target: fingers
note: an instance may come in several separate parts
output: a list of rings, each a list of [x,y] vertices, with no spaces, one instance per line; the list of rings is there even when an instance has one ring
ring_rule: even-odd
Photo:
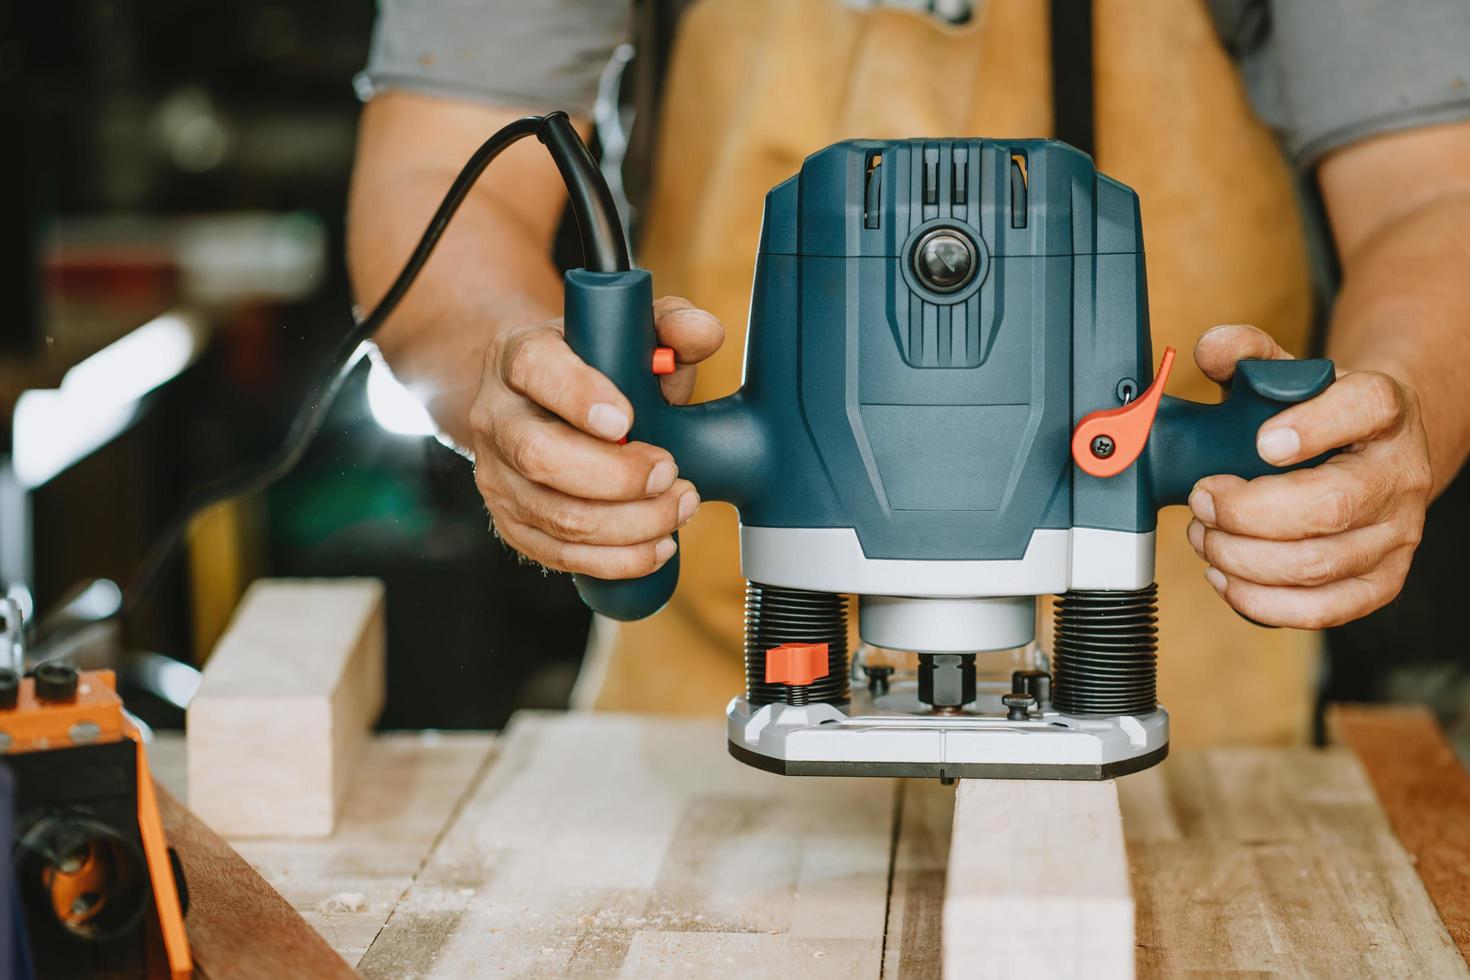
[[[1343,375],[1323,393],[1308,401],[1285,410],[1263,424],[1258,432],[1257,449],[1262,459],[1275,465],[1283,466],[1309,459],[1329,450],[1369,440],[1391,433],[1403,424],[1409,409],[1409,393],[1403,385],[1387,375],[1376,372],[1352,372]]]
[[[671,536],[628,546],[608,546],[565,541],[519,521],[492,507],[493,527],[504,542],[523,555],[551,569],[586,574],[605,579],[626,579],[650,574],[669,560],[676,551],[676,543]]]
[[[657,541],[683,526],[693,517],[701,500],[692,483],[680,479],[660,495],[637,501],[595,501],[571,496],[531,482],[506,469],[490,479],[498,485],[486,497],[495,500],[497,513],[524,525],[536,528],[563,542],[607,546],[633,545]]]
[[[498,338],[487,354],[487,370],[497,371],[502,382],[511,391],[528,399],[586,433],[604,440],[617,441],[626,435],[632,423],[632,406],[613,383],[601,373],[588,365],[569,348],[557,324],[543,324],[507,333]]]
[[[1291,355],[1285,351],[1266,333],[1250,325],[1228,324],[1214,327],[1201,336],[1194,350],[1195,361],[1205,375],[1217,383],[1225,384],[1233,377],[1236,363],[1243,359],[1291,359]]]
[[[1190,522],[1187,534],[1191,546],[1210,566],[1228,575],[1262,585],[1315,587],[1370,573],[1382,563],[1385,555],[1409,545],[1408,536],[1389,525],[1373,525],[1325,538],[1314,538],[1297,541],[1275,541],[1249,537],[1207,528],[1197,520]]]
[[[491,398],[492,408],[472,413],[471,423],[476,439],[477,476],[483,470],[490,472],[498,463],[536,483],[575,497],[607,501],[632,501],[661,494],[674,484],[678,470],[669,452],[639,441],[620,445],[590,436],[528,406],[511,404]],[[488,453],[493,459],[481,458]]]
[[[1316,467],[1246,481],[1233,475],[1217,475],[1200,480],[1188,501],[1194,515],[1204,526],[1251,537],[1287,541],[1337,534],[1348,529],[1375,523],[1395,506],[1396,474],[1385,472],[1380,453],[1343,453]]]
[[[1370,575],[1345,578],[1317,587],[1264,585],[1223,573],[1214,567],[1206,569],[1205,576],[1227,602],[1240,613],[1261,624],[1302,629],[1323,629],[1343,624],[1391,602],[1398,594],[1408,570],[1409,558],[1396,552]]]
[[[672,404],[686,403],[692,394],[695,378],[695,365],[713,355],[723,343],[725,329],[717,318],[680,297],[665,295],[654,302],[655,331],[660,345],[672,348],[675,352],[676,370],[660,379],[664,395]]]

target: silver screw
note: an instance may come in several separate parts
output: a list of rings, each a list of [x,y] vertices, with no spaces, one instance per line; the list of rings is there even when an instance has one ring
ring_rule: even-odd
[[[68,730],[68,736],[74,744],[86,744],[97,740],[101,733],[100,728],[95,722],[87,721],[83,721],[73,724]]]
[[[1110,457],[1114,452],[1116,447],[1113,439],[1106,435],[1099,435],[1092,440],[1091,447],[1091,451],[1094,456],[1100,459],[1105,459]]]

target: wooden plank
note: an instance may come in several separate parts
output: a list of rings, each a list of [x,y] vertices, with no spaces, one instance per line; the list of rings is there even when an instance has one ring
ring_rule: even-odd
[[[485,773],[493,756],[494,736],[486,733],[424,733],[392,733],[375,737],[364,750],[334,835],[326,840],[256,839],[233,842],[236,850],[348,963],[357,964],[425,863],[432,848]],[[185,788],[184,738],[160,734],[148,751],[156,780],[178,796]]]
[[[943,904],[943,956],[945,977],[1132,977],[1134,961],[1134,908],[1115,781],[1078,782],[1013,780],[962,780],[956,795],[946,893]]]
[[[325,837],[332,832],[354,763],[384,699],[383,597],[381,583],[366,579],[262,580],[251,586],[229,628],[206,665],[200,688],[188,710],[187,726],[190,803],[195,813],[216,831],[229,837]]]
[[[887,920],[885,930],[884,977],[896,980],[937,980],[942,974],[941,926],[946,876],[955,807],[955,788],[933,780],[899,780],[898,831],[895,842]]]
[[[1335,708],[1328,719],[1335,739],[1349,746],[1361,761],[1397,837],[1414,862],[1414,866],[1447,929],[1464,959],[1470,964],[1470,776],[1430,712],[1422,706],[1386,706],[1346,705]]]
[[[1119,786],[1137,909],[1138,975],[1171,977],[1189,973],[1269,973],[1317,976],[1466,976],[1466,969],[1404,851],[1393,834],[1360,765],[1348,750],[1219,749],[1178,753],[1157,768],[1122,779]]]
[[[283,977],[350,978],[358,975],[239,855],[159,785],[158,800],[166,837],[179,854],[188,886],[189,902],[185,923],[198,976],[215,980],[278,980]]]
[[[720,722],[596,714],[540,715],[521,713],[500,745],[499,758],[359,965],[365,977],[467,977],[545,975],[753,977],[879,977],[895,805],[893,782],[888,780],[790,779],[760,772],[729,759]]]

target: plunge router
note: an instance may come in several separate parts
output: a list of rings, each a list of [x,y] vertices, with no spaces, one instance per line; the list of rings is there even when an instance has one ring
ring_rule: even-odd
[[[744,762],[783,774],[1102,779],[1146,768],[1166,756],[1169,718],[1156,699],[1155,513],[1185,500],[1199,478],[1228,472],[1248,479],[1282,471],[1257,456],[1255,433],[1270,416],[1323,392],[1335,375],[1328,360],[1239,361],[1225,401],[1199,405],[1162,394],[1175,354],[1167,349],[1154,375],[1138,197],[1069,145],[1049,140],[939,139],[841,142],[816,153],[766,196],[740,391],[714,402],[674,407],[663,399],[658,375],[674,370],[674,351],[656,346],[650,274],[633,267],[610,189],[567,114],[517,118],[487,139],[466,162],[390,289],[343,338],[279,448],[261,463],[201,490],[149,551],[122,608],[136,607],[184,539],[190,517],[229,497],[265,487],[296,463],[369,340],[406,296],[473,184],[507,146],[535,136],[564,180],[587,267],[565,275],[565,337],[575,352],[619,386],[636,412],[629,438],[665,447],[703,497],[737,507],[746,587],[745,690],[727,707],[729,751]],[[598,613],[624,621],[652,615],[673,595],[680,570],[678,554],[647,577],[617,581],[575,576],[581,596]],[[1036,646],[1036,598],[1056,594],[1051,651]],[[848,595],[857,595],[860,636],[877,654],[848,657]],[[981,676],[980,659],[1002,662],[999,680]],[[898,672],[886,651],[898,651],[917,666]]]
[[[671,366],[671,352],[655,349],[649,273],[572,271],[566,276],[565,335],[575,351],[617,383],[635,408],[631,438],[665,447],[705,500],[726,500],[739,510],[746,607],[746,691],[728,706],[729,751],[745,763],[785,774],[1100,779],[1149,767],[1168,752],[1168,715],[1156,701],[1155,526],[1159,507],[1184,502],[1197,479],[1222,472],[1249,478],[1280,470],[1257,456],[1255,432],[1275,412],[1322,392],[1334,377],[1328,360],[1242,361],[1225,402],[1205,406],[1162,395],[1174,351],[1153,375],[1139,199],[1130,188],[1095,171],[1089,156],[1054,140],[845,141],[816,153],[766,197],[740,391],[718,401],[678,408],[662,399],[657,374]],[[578,576],[579,592],[595,611],[623,620],[649,616],[668,601],[678,578],[678,554],[647,578],[614,582]],[[855,672],[848,656],[847,594],[856,594],[860,636],[873,647],[917,653],[917,670],[900,676],[879,665]],[[1007,649],[1018,669],[995,685],[977,680],[977,656]],[[1035,647],[1036,598],[1057,594],[1050,656]]]

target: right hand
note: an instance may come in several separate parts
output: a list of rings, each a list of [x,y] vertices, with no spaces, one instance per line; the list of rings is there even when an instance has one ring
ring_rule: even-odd
[[[490,342],[470,419],[476,483],[491,514],[494,529],[509,546],[546,567],[612,580],[644,576],[665,564],[677,549],[672,533],[692,518],[700,501],[694,485],[678,477],[677,465],[668,451],[642,442],[619,443],[634,422],[631,404],[607,377],[581,360],[565,343],[561,319],[504,329]],[[695,365],[711,356],[723,342],[723,327],[714,316],[677,297],[662,297],[653,304],[658,344],[675,349],[677,370],[661,378],[664,396],[675,405],[687,402],[693,390]]]

